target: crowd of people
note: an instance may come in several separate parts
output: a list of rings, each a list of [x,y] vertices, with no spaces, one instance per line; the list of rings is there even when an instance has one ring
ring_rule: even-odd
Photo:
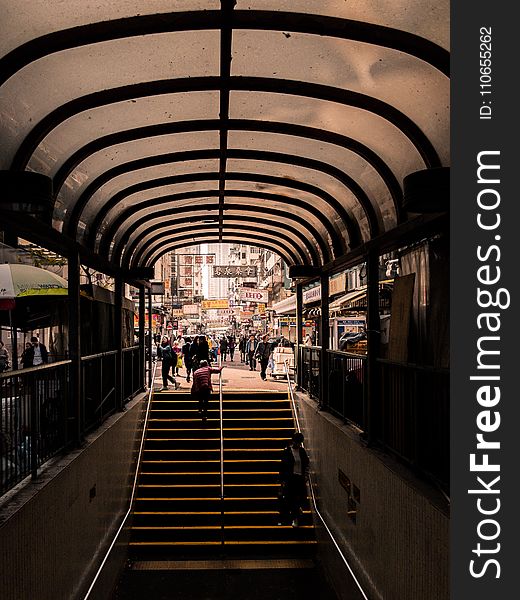
[[[276,346],[291,346],[291,342],[282,336],[271,340],[267,334],[261,335],[252,333],[248,335],[240,335],[238,341],[234,335],[224,335],[220,337],[201,334],[193,336],[172,338],[163,335],[157,348],[157,355],[162,361],[163,390],[168,389],[168,382],[172,383],[176,389],[180,386],[175,377],[180,376],[180,368],[186,368],[186,382],[190,382],[192,375],[199,367],[203,360],[210,366],[218,361],[219,353],[223,364],[228,361],[235,362],[235,353],[238,349],[237,362],[248,365],[251,372],[256,370],[259,365],[261,379],[265,381],[267,377],[267,368],[274,369],[273,353]]]

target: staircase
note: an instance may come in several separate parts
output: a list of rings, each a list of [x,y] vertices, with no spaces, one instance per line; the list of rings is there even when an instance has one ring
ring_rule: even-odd
[[[218,396],[213,396],[209,406],[208,419],[202,423],[197,406],[188,393],[156,392],[153,397],[134,508],[130,546],[131,556],[136,559],[150,557],[156,558],[238,556],[306,556],[314,549],[315,541],[310,509],[306,507],[298,529],[280,522],[278,494],[279,490],[278,475],[281,454],[295,428],[287,393],[271,392],[237,392],[225,392],[223,402],[224,455],[224,502],[221,501],[220,470],[220,432]]]

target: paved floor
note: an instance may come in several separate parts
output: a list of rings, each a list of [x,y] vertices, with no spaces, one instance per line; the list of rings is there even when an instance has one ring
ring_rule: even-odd
[[[258,365],[256,371],[250,371],[249,366],[240,362],[235,354],[235,361],[228,360],[222,363],[224,367],[222,374],[224,390],[234,390],[241,389],[251,391],[261,390],[278,391],[285,391],[287,388],[287,382],[286,378],[282,377],[273,378],[270,374],[270,369],[267,370],[267,381],[262,381],[260,377],[260,370]],[[181,386],[179,392],[185,392],[191,390],[191,383],[186,382],[186,369],[182,368],[177,379]],[[162,386],[161,367],[159,362],[157,369],[154,388],[159,390]],[[218,375],[213,375],[213,385],[215,389],[218,381]],[[169,383],[169,392],[173,391],[173,385]]]

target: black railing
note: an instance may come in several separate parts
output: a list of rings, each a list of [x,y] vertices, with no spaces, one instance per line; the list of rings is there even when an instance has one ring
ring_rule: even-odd
[[[298,383],[301,388],[308,392],[311,397],[320,401],[322,388],[321,381],[321,369],[320,364],[321,348],[312,346],[299,346],[300,355],[299,358]]]
[[[0,494],[4,493],[29,475],[36,477],[37,469],[46,461],[61,451],[69,444],[70,438],[68,427],[69,398],[67,393],[71,361],[62,361],[58,363],[3,373],[0,378],[1,419],[0,426]]]
[[[329,351],[329,399],[328,410],[334,414],[352,423],[363,431],[365,427],[366,356],[337,351]]]
[[[82,407],[83,412],[81,421],[84,432],[88,432],[100,425],[107,417],[116,411],[116,369],[117,351],[111,351],[81,358],[81,386],[83,402]]]
[[[381,446],[395,454],[412,466],[431,475],[442,484],[447,485],[449,478],[449,422],[450,412],[449,389],[449,371],[445,369],[438,369],[407,364],[402,364],[380,359],[378,363],[378,370],[380,390],[380,404],[377,408],[378,415],[376,437]]]
[[[113,351],[81,358],[81,402],[71,392],[71,360],[25,369],[0,373],[0,396],[1,406],[0,429],[0,496],[29,475],[36,477],[38,469],[49,459],[78,442],[78,432],[81,437],[96,428],[110,415],[116,411],[116,368],[117,352]],[[122,385],[123,405],[139,391],[144,389],[141,364],[142,358],[140,348],[136,346],[122,350]]]
[[[447,488],[449,479],[449,371],[393,362],[381,359],[376,362],[376,385],[373,399],[367,398],[367,360],[365,356],[336,351],[328,351],[328,404],[322,403],[320,394],[324,383],[320,368],[321,347],[300,347],[298,370],[298,385],[318,401],[320,409],[328,411],[358,427],[369,440]],[[370,423],[366,421],[370,402]]]

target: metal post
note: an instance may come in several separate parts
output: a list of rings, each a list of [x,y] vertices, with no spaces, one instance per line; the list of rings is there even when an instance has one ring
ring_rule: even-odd
[[[114,325],[116,345],[115,349],[117,353],[115,357],[115,388],[116,410],[122,411],[124,406],[123,373],[123,354],[122,350],[123,346],[122,313],[122,306],[124,282],[120,276],[115,276],[115,306]]]
[[[303,365],[302,355],[303,329],[303,283],[296,283],[296,359],[295,363],[296,367],[296,384],[301,387],[302,383]]]
[[[69,311],[69,357],[71,361],[70,370],[70,382],[69,397],[71,401],[72,413],[71,417],[75,422],[74,433],[69,433],[67,437],[74,440],[78,445],[81,444],[83,437],[83,410],[84,396],[82,395],[81,376],[81,359],[80,310],[80,259],[78,253],[72,253],[68,258],[68,289]],[[68,406],[64,408],[68,413]]]
[[[145,361],[145,288],[142,284],[139,288],[139,335],[138,333],[139,341],[139,361],[140,371],[139,380],[140,388],[144,390],[146,384],[145,379],[146,368]]]
[[[149,373],[148,384],[150,388],[153,387],[152,372],[152,335],[152,291],[150,287],[148,290],[148,363]]]
[[[321,290],[321,315],[320,319],[321,337],[320,377],[321,381],[320,392],[320,408],[329,406],[329,354],[328,352],[330,343],[329,320],[329,277],[328,272],[322,272],[320,276]]]
[[[368,442],[372,442],[377,436],[378,425],[377,420],[379,401],[379,383],[377,358],[379,357],[380,335],[379,294],[379,251],[371,250],[367,257],[367,389],[364,413],[364,426]]]

